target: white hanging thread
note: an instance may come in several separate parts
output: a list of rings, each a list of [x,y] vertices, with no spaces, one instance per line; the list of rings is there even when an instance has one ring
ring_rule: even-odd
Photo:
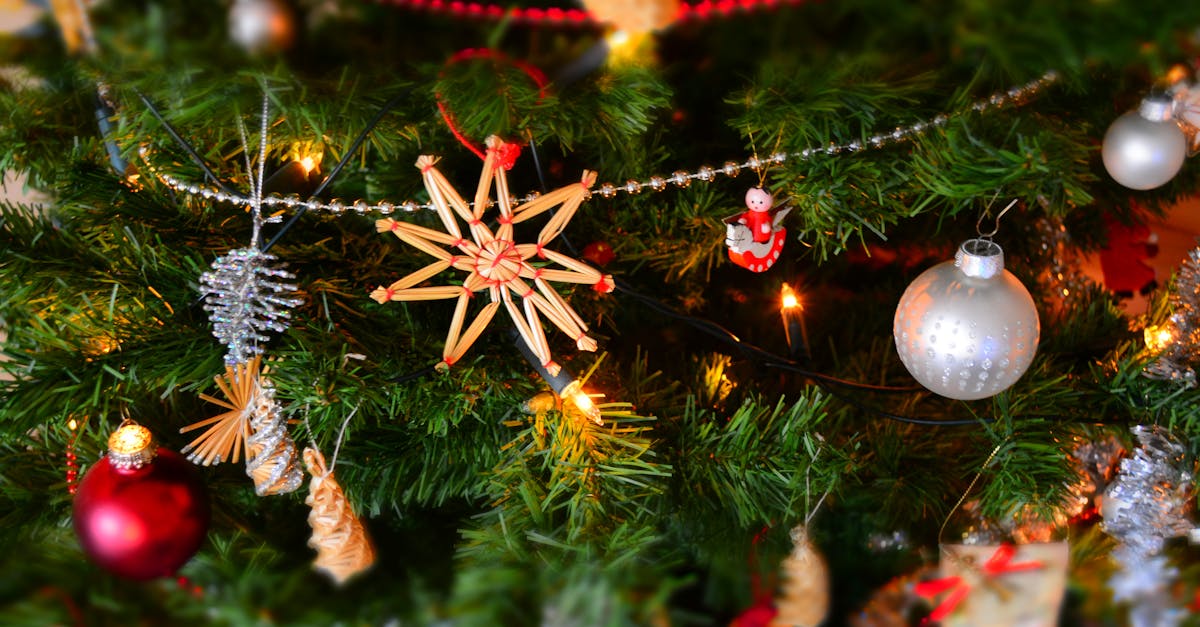
[[[811,542],[808,535],[808,526],[832,489],[832,482],[814,507],[809,510],[810,476],[812,466],[822,450],[818,449],[805,473],[805,507],[807,511],[804,522],[789,530],[794,549],[780,565],[784,575],[781,594],[776,601],[777,612],[769,627],[816,627],[824,621],[829,609],[829,577],[828,568],[821,554]]]

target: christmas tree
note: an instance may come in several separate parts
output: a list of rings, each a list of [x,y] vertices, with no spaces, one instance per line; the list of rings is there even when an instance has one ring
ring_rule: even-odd
[[[1144,315],[1123,312],[1121,289],[1086,279],[1078,260],[1200,191],[1200,166],[1186,158],[1200,127],[1200,4],[1185,2],[969,2],[797,1],[519,2],[249,0],[215,3],[56,0],[48,4],[13,2],[1,50],[0,166],[39,195],[0,203],[0,548],[0,616],[5,624],[297,624],[510,625],[915,624],[925,617],[961,625],[985,609],[995,625],[1035,608],[1052,618],[1023,624],[1186,624],[1200,587],[1197,551],[1186,543],[1200,435],[1200,392],[1194,383],[1196,272],[1161,281]]]

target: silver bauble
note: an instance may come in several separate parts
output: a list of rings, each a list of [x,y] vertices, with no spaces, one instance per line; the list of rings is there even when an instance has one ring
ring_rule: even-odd
[[[289,7],[281,0],[235,0],[229,15],[229,27],[231,39],[247,52],[253,54],[278,52],[290,47],[295,35],[295,21]]]
[[[1035,305],[1028,291],[1003,265],[1003,250],[990,240],[974,239],[961,244],[954,261],[943,262],[922,273],[904,292],[894,318],[894,337],[900,358],[911,375],[930,391],[952,399],[973,400],[992,396],[1008,388],[1020,378],[1032,361],[1038,344],[1040,325]]]
[[[1138,110],[1125,113],[1111,124],[1103,140],[1102,153],[1103,162],[1110,176],[1123,186],[1137,190],[1147,190],[1161,186],[1173,178],[1181,168],[1187,155],[1187,138],[1173,118],[1171,101],[1148,96]]]

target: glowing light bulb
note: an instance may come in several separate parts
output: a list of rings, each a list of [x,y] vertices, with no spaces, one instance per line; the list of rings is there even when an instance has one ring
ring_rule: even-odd
[[[1182,64],[1177,64],[1171,67],[1164,78],[1166,84],[1171,86],[1184,82],[1189,78],[1190,72],[1187,66]]]
[[[1148,349],[1153,352],[1160,352],[1171,346],[1175,339],[1174,329],[1168,325],[1154,325],[1144,329],[1144,340]]]
[[[78,424],[76,420],[73,418],[68,421],[67,425],[69,430],[73,431],[77,429],[78,428]]]
[[[598,411],[588,395],[582,391],[578,391],[572,395],[572,398],[578,408],[585,412],[590,414]]]
[[[605,40],[611,50],[617,50],[629,43],[631,38],[628,32],[623,30],[613,30],[605,39]]]
[[[796,308],[803,308],[798,297],[793,290],[787,283],[783,283],[781,290],[781,308],[786,310]]]
[[[624,30],[612,30],[604,39],[607,50],[607,63],[611,66],[616,67],[646,64],[653,58],[653,35],[649,32],[640,32]]]
[[[804,317],[804,308],[798,295],[787,283],[783,283],[781,289],[781,304],[780,311],[787,343],[790,355],[804,360],[808,360],[808,340]]]
[[[324,149],[322,145],[307,142],[296,142],[292,144],[287,153],[287,158],[298,166],[302,170],[305,177],[319,169],[322,162]]]
[[[580,411],[584,413],[591,421],[599,425],[603,425],[603,422],[600,411],[588,394],[583,391],[580,382],[576,380],[571,382],[562,392],[561,396],[566,399],[570,399]]]

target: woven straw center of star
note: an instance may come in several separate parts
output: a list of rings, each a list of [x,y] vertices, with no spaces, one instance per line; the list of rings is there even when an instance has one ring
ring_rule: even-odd
[[[483,244],[480,249],[475,259],[475,271],[491,285],[499,286],[507,283],[519,275],[524,263],[520,253],[512,242],[500,239],[494,239]]]

